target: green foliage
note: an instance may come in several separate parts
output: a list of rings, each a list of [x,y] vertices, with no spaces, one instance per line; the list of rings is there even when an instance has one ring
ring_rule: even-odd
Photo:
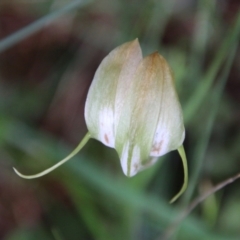
[[[185,219],[178,220],[184,210],[189,206],[193,199],[219,182],[239,172],[240,139],[239,122],[239,100],[232,90],[228,88],[229,80],[235,84],[238,73],[234,73],[234,66],[239,66],[240,13],[236,11],[230,21],[217,1],[199,0],[197,6],[181,7],[182,2],[166,1],[109,1],[67,1],[60,7],[54,5],[57,1],[46,0],[30,24],[0,40],[0,179],[0,209],[6,209],[4,213],[0,212],[0,237],[7,240],[53,239],[57,240],[82,239],[110,240],[135,239],[143,240],[148,239],[239,239],[239,182],[234,183],[216,193],[187,215]],[[29,180],[20,179],[11,168],[15,167],[25,174],[34,174],[56,163],[70,152],[85,133],[86,128],[83,119],[83,109],[87,90],[95,70],[102,59],[113,47],[138,37],[143,49],[144,54],[157,50],[168,60],[174,71],[178,90],[183,107],[187,134],[185,145],[186,154],[189,161],[189,185],[187,191],[178,202],[171,205],[167,202],[180,188],[183,180],[181,161],[176,151],[159,159],[157,164],[134,177],[129,179],[123,175],[116,152],[91,139],[81,152],[70,161],[53,172],[39,179]],[[34,42],[38,40],[40,50],[34,55],[36,65],[24,58]],[[17,67],[25,60],[30,74],[17,74]],[[46,32],[32,39],[46,24],[53,21],[55,25]],[[22,6],[28,13],[28,8],[36,8],[37,2]],[[52,63],[46,74],[42,74],[44,66]],[[190,28],[191,33],[185,31],[181,24]],[[20,56],[20,61],[16,60],[22,50],[26,52]],[[0,10],[7,11],[4,5],[0,5]],[[47,39],[50,41],[42,43],[40,39]],[[16,2],[11,7],[19,8]],[[38,70],[36,75],[34,71],[35,66]],[[41,80],[36,79],[41,75]]]

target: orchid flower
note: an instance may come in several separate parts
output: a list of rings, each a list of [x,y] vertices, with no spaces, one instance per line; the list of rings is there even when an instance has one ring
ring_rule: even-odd
[[[183,161],[184,173],[184,183],[181,190],[170,202],[174,201],[186,190],[188,176],[187,169],[187,162],[183,146],[182,146],[185,135],[182,112],[176,91],[172,72],[167,62],[159,53],[155,52],[143,58],[140,46],[137,39],[126,43],[116,48],[105,57],[99,66],[96,72],[88,93],[85,108],[85,118],[88,130],[88,133],[77,147],[71,154],[54,166],[38,174],[30,176],[23,175],[14,169],[19,176],[26,178],[33,178],[43,176],[64,163],[74,156],[86,143],[90,138],[94,138],[98,140],[108,147],[115,148],[119,156],[123,171],[126,176],[131,177],[152,165],[156,162],[157,158],[173,150],[178,150]]]

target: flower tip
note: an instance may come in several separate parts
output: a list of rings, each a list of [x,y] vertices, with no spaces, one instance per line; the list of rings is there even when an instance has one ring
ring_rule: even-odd
[[[132,41],[135,42],[139,43],[139,39],[137,38],[136,38]]]
[[[166,64],[167,63],[164,57],[160,54],[158,53],[160,52],[156,51],[152,53],[147,57],[149,57],[157,61],[161,61],[159,62],[164,63]]]
[[[140,44],[138,38],[134,39],[134,40],[129,42],[131,46],[132,45],[134,47],[136,47],[140,49],[141,52],[141,49]]]
[[[127,166],[123,165],[122,164],[122,168],[123,172],[125,175],[126,176],[129,178],[133,177],[134,176],[138,173],[138,171],[135,167],[134,169],[131,165],[129,168]]]
[[[133,40],[128,42],[127,44],[129,44],[129,46],[134,47],[136,47],[140,49],[141,52],[140,42],[139,44],[139,40],[140,39],[136,38]]]

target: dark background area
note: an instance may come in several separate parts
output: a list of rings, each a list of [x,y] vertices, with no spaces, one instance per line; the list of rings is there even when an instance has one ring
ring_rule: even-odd
[[[70,240],[109,240],[136,239],[140,240],[163,239],[240,239],[240,181],[236,181],[211,196],[204,201],[176,226],[174,222],[196,197],[204,193],[220,182],[240,172],[240,51],[239,47],[240,23],[240,0],[146,0],[127,0],[76,1],[76,7],[50,21],[46,16],[51,17],[73,4],[70,0],[0,0],[0,239],[9,240],[36,240],[41,239]],[[185,194],[175,203],[171,205],[167,202],[179,191],[183,180],[182,165],[176,150],[157,160],[157,164],[132,178],[125,177],[121,169],[119,159],[115,151],[92,139],[76,157],[50,174],[38,179],[28,180],[22,179],[15,174],[12,166],[26,174],[34,174],[51,166],[67,155],[81,140],[87,131],[84,116],[84,106],[88,90],[95,72],[102,59],[115,47],[138,37],[145,56],[156,50],[165,57],[173,69],[176,86],[183,109],[186,129],[186,138],[184,144],[189,163],[189,185]],[[42,19],[42,27],[31,25]],[[29,31],[25,31],[29,26],[33,26]],[[18,39],[20,33],[22,40]]]

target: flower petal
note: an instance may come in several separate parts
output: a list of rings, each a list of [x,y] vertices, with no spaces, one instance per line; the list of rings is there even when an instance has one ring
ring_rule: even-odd
[[[165,154],[170,151],[178,149],[182,145],[185,135],[185,131],[183,121],[183,117],[181,108],[175,88],[174,84],[173,77],[171,70],[165,59],[159,54],[159,68],[163,69],[159,79],[161,82],[161,94],[160,98],[161,104],[160,110],[158,118],[158,122],[154,138],[150,155],[153,156],[161,156]]]
[[[130,85],[124,100],[124,110],[121,112],[120,121],[117,126],[116,131],[116,142],[115,147],[121,157],[121,162],[124,173],[128,176],[133,176],[139,171],[145,168],[148,164],[152,143],[157,125],[160,110],[159,103],[159,96],[161,88],[161,81],[159,81],[159,76],[161,76],[162,72],[161,68],[159,68],[159,57],[157,53],[154,53],[142,60]]]
[[[85,108],[85,117],[87,126],[92,138],[95,138],[110,147],[115,147],[115,125],[119,120],[121,109],[123,108],[122,99],[129,82],[131,81],[138,65],[142,58],[141,48],[140,47],[137,39],[135,40],[124,44],[116,48],[105,57],[98,68],[96,72],[87,97]]]

